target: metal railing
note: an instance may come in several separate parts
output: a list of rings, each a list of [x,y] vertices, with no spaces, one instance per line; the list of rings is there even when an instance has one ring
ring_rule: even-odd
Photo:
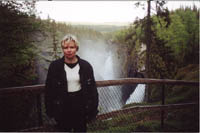
[[[179,80],[161,79],[134,78],[123,78],[125,79],[110,80],[100,81],[96,81],[97,87],[98,87],[98,91],[102,90],[106,90],[110,89],[111,90],[122,89],[123,84],[124,85],[143,84],[156,84],[161,85],[162,83],[162,88],[161,94],[162,100],[161,105],[157,104],[158,105],[135,105],[131,107],[126,108],[122,108],[122,106],[120,106],[112,110],[100,113],[97,117],[97,122],[90,123],[93,127],[95,124],[95,129],[89,128],[90,131],[106,131],[105,123],[108,124],[109,120],[111,120],[120,116],[119,120],[123,118],[120,117],[126,117],[125,114],[130,115],[136,112],[143,112],[147,110],[160,110],[161,114],[160,115],[160,122],[161,128],[164,132],[164,128],[165,112],[167,110],[176,109],[180,109],[192,107],[192,108],[198,106],[198,101],[187,103],[181,103],[171,104],[165,105],[165,85],[175,85],[194,86],[198,86],[199,82]],[[21,97],[29,95],[27,98],[29,100],[36,101],[30,104],[34,105],[33,106],[31,110],[36,110],[31,112],[33,118],[34,116],[34,122],[36,118],[37,119],[35,123],[36,124],[32,124],[31,120],[28,120],[25,125],[29,125],[25,127],[21,126],[14,127],[13,130],[28,131],[54,131],[53,127],[51,123],[56,123],[51,121],[53,120],[48,119],[45,113],[44,100],[44,85],[34,85],[32,86],[14,87],[8,88],[4,88],[0,89],[0,96],[1,100],[8,97],[12,97],[14,98],[17,94],[20,98]],[[109,99],[103,100],[101,106],[112,106],[110,99],[115,99],[116,99],[117,97],[119,102],[121,98],[117,91],[113,96],[107,96]],[[36,96],[32,99],[29,99],[29,96],[34,96],[32,95]],[[105,93],[102,91],[101,95],[106,95],[107,92]],[[114,121],[111,125],[114,123],[116,123],[116,121]],[[123,129],[118,129],[125,131]],[[20,109],[23,111],[23,108]],[[104,125],[104,127],[101,126]],[[146,131],[145,128],[144,131]],[[112,87],[110,88],[107,87]],[[104,123],[101,122],[106,122]],[[102,130],[99,129],[104,129]],[[116,103],[115,106],[116,107]],[[101,108],[100,111],[101,112]]]

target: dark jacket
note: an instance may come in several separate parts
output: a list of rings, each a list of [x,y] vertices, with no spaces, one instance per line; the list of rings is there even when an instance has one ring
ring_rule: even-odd
[[[66,94],[68,89],[67,87],[67,83],[66,74],[67,74],[64,69],[64,56],[63,58],[53,61],[50,65],[48,71],[45,87],[45,100],[46,112],[49,117],[54,117],[55,119],[61,116],[58,116],[61,114],[64,94]],[[92,66],[86,61],[77,56],[79,61],[80,68],[79,73],[80,77],[81,89],[82,90],[85,101],[85,105],[86,119],[89,120],[94,119],[98,112],[97,108],[98,106],[98,94],[97,90]]]

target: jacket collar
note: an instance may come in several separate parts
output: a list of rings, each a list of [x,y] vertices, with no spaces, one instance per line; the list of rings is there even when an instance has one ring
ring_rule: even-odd
[[[78,58],[78,62],[80,67],[80,72],[82,70],[84,65],[83,66],[83,62],[81,58],[77,55],[75,56]],[[61,59],[62,64],[63,68],[63,72],[64,70],[65,56],[64,58],[64,55]]]
[[[65,63],[65,58],[64,55],[61,59],[62,62]],[[75,56],[78,58],[78,62],[80,62],[81,58],[77,55]]]

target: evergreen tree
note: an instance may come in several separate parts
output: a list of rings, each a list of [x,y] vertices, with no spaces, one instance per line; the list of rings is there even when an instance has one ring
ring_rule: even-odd
[[[33,44],[35,41],[33,36],[36,32],[40,31],[40,21],[37,20],[33,14],[31,14],[30,10],[24,10],[30,3],[22,4],[15,1],[0,1],[0,44],[0,80],[1,78],[0,84],[0,88],[17,86],[30,85],[34,83],[36,78],[35,65],[35,61],[34,59],[35,55],[34,51],[35,47]],[[0,95],[0,108],[1,106],[0,115],[0,131],[16,131],[20,129],[26,128],[30,126],[30,123],[26,121],[32,119],[32,124],[37,122],[32,118],[35,117],[32,113],[33,111],[34,100],[35,96],[34,95],[21,93],[20,95],[15,94],[7,95]]]

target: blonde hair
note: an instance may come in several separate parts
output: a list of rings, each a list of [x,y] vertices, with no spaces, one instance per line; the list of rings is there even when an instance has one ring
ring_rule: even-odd
[[[77,51],[79,47],[79,41],[78,43],[77,37],[71,34],[66,34],[68,35],[65,35],[61,41],[61,47],[63,47],[64,42],[68,42],[73,41],[77,47]]]

